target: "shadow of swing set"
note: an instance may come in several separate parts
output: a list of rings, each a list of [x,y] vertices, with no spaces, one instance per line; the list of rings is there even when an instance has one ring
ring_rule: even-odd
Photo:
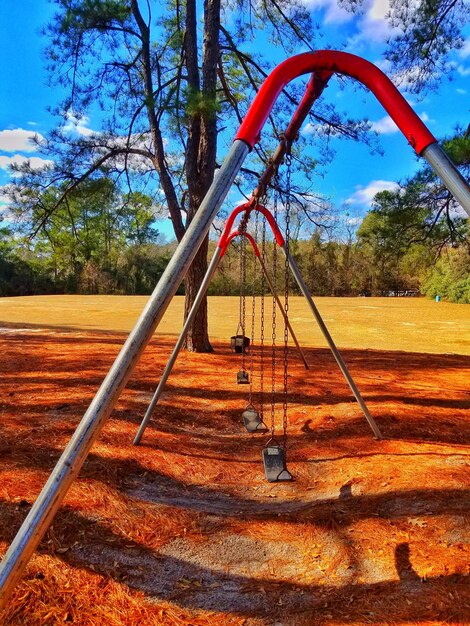
[[[288,266],[308,303],[337,362],[376,437],[381,435],[344,363],[319,313],[282,236],[282,243],[276,238],[279,228],[270,221],[267,210],[258,203],[280,162],[289,154],[290,147],[308,113],[334,74],[341,74],[358,80],[375,95],[418,155],[424,158],[470,217],[470,186],[440,147],[432,134],[386,75],[373,64],[355,55],[331,50],[325,50],[297,55],[288,59],[276,67],[263,83],[237,133],[232,146],[210,188],[143,311],[63,453],[0,564],[0,611],[5,606],[14,587],[23,574],[31,556],[51,523],[71,484],[78,474],[92,445],[97,438],[185,275],[231,187],[248,153],[260,139],[261,131],[280,93],[289,82],[302,75],[310,75],[305,92],[277,149],[250,202],[233,211],[233,217],[243,212],[246,217],[238,231],[231,232],[232,224],[226,228],[204,279],[208,284],[229,242],[239,234],[248,239],[245,225],[252,211],[261,213],[269,223]],[[262,451],[267,480],[291,480],[286,466],[285,446],[271,439]],[[136,438],[138,444],[150,416],[157,389]],[[188,319],[203,295],[202,286]],[[176,356],[182,333],[171,357]],[[285,330],[287,313],[284,303]]]

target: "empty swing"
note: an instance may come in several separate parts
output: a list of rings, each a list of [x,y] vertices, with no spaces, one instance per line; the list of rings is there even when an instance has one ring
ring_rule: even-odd
[[[265,433],[268,429],[263,419],[262,410],[259,413],[254,406],[253,401],[253,384],[255,333],[256,301],[256,261],[253,267],[251,318],[251,335],[249,387],[249,400],[248,405],[242,415],[243,423],[246,429],[250,433]],[[266,287],[266,283],[263,271],[261,274],[261,320],[260,353],[260,384],[261,408],[263,405],[262,397],[263,393],[264,367],[264,291]],[[255,242],[258,234],[258,229],[259,215],[256,211],[255,230]],[[255,262],[257,253],[256,242],[252,244],[255,254]],[[263,245],[265,241],[265,224],[263,221]],[[251,241],[251,236],[247,236]]]
[[[287,435],[288,419],[287,415],[288,373],[288,338],[289,334],[288,323],[289,273],[289,266],[286,254],[286,260],[284,264],[284,305],[283,364],[282,413],[282,441],[276,437],[275,411],[276,407],[276,334],[276,304],[277,276],[277,246],[273,244],[273,281],[272,330],[271,365],[270,436],[263,449],[262,456],[266,479],[270,482],[282,482],[294,480],[287,467]],[[287,156],[286,218],[285,244],[287,251],[289,248],[290,232],[289,228],[290,218],[290,157]],[[277,223],[278,215],[278,193],[276,184],[274,199],[274,219]]]
[[[241,354],[241,368],[237,374],[237,384],[249,384],[249,376],[246,367],[246,352],[250,345],[250,339],[246,334],[246,244],[246,238],[242,237],[240,243],[240,287],[239,310],[239,321],[235,335],[231,337],[231,343],[232,351],[237,354]]]

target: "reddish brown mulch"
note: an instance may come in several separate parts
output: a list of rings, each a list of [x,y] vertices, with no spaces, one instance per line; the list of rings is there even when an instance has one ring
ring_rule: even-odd
[[[267,436],[246,434],[239,419],[247,403],[248,386],[236,386],[235,377],[240,364],[225,345],[217,344],[214,355],[182,354],[140,447],[133,447],[132,440],[175,340],[157,339],[151,343],[73,487],[11,599],[2,623],[6,625],[195,625],[302,626],[316,624],[470,624],[470,358],[465,356],[357,350],[344,350],[345,359],[386,439],[376,441],[327,349],[306,349],[311,371],[306,372],[292,350],[289,381],[289,467],[296,481],[288,484],[268,484],[264,478],[260,452]],[[1,363],[0,480],[0,550],[3,555],[121,347],[124,337],[118,334],[25,330],[0,334]]]

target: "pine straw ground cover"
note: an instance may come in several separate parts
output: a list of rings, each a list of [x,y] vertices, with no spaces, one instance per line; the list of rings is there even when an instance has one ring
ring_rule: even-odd
[[[274,486],[265,481],[260,457],[265,436],[250,436],[241,429],[240,416],[247,403],[247,388],[234,384],[239,364],[222,343],[212,355],[182,354],[140,448],[131,442],[175,340],[160,339],[152,341],[73,487],[13,595],[3,618],[2,625],[49,626],[68,623],[85,626],[178,625],[302,626],[320,624],[470,624],[470,433],[469,356],[358,350],[344,350],[345,359],[387,439],[375,441],[327,349],[306,350],[311,369],[307,374],[295,353],[291,352],[289,465],[296,482]],[[15,328],[1,332],[0,423],[0,551],[3,555],[122,345],[123,335]]]

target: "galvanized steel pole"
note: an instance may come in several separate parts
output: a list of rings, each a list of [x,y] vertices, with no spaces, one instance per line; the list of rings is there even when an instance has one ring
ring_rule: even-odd
[[[137,322],[53,471],[0,564],[0,610],[4,607],[13,588],[23,572],[31,556],[51,522],[70,486],[80,470],[93,443],[96,439],[119,397],[141,355],[178,288],[207,233],[241,166],[249,151],[249,146],[243,140],[236,140],[232,147],[199,209],[173,256]]]
[[[263,272],[269,287],[275,299],[283,317],[287,327],[296,346],[300,357],[304,364],[305,369],[309,369],[309,366],[302,349],[299,343],[282,304],[277,293],[275,291],[273,283],[267,271],[267,269],[260,255],[259,259],[261,266]]]
[[[165,368],[161,378],[150,403],[133,442],[137,446],[140,442],[143,434],[150,419],[154,409],[164,389],[167,380],[172,370],[190,327],[203,298],[206,293],[220,260],[223,251],[217,247],[205,275],[195,299],[189,312],[179,337]]]
[[[339,367],[351,389],[362,411],[374,434],[377,439],[382,439],[382,435],[375,421],[369,411],[351,375],[326,326],[315,304],[307,286],[293,258],[285,246],[281,246],[287,258],[291,270],[299,286],[311,309],[322,332]]]
[[[470,216],[470,186],[457,169],[455,165],[437,143],[433,143],[427,147],[422,151],[421,155],[428,163],[469,216]]]

